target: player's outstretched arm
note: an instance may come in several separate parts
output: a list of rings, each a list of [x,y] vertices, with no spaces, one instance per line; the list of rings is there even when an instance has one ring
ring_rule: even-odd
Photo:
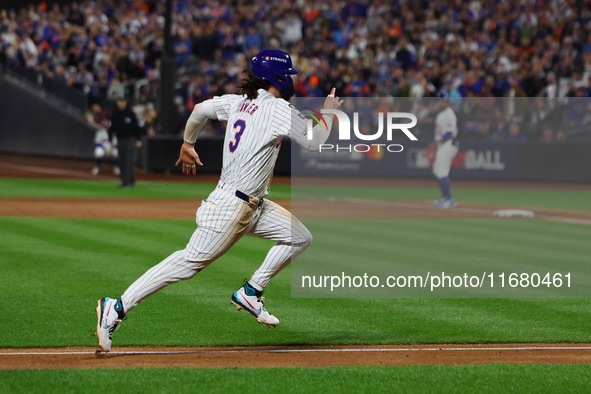
[[[214,107],[213,101],[212,99],[206,100],[196,105],[195,106],[186,124],[184,132],[184,141],[194,144],[200,131],[202,130],[208,119],[218,119],[218,115]]]
[[[318,151],[321,145],[325,143],[330,134],[334,114],[324,114],[325,123],[327,127],[323,127],[320,123],[313,127],[311,139],[307,132],[307,121],[296,109],[296,116],[292,116],[292,128],[290,136],[296,143],[309,150],[314,151]],[[336,97],[336,88],[332,88],[331,92],[325,99],[322,109],[339,109],[343,101],[338,97]]]
[[[339,97],[335,97],[336,93],[336,88],[333,87],[330,93],[326,98],[323,105],[323,109],[339,109],[343,102]],[[332,120],[335,116],[332,114],[327,115],[330,116]]]

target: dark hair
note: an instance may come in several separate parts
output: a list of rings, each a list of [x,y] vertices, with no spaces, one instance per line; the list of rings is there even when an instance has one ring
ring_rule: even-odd
[[[258,89],[262,89],[267,90],[273,85],[269,82],[258,77],[250,70],[244,70],[243,72],[246,76],[246,78],[243,78],[238,86],[241,91],[241,93],[247,96],[247,99],[252,100],[258,98]]]

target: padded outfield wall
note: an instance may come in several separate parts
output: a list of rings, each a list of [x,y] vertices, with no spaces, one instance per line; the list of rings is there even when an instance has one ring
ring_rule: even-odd
[[[0,152],[21,154],[83,159],[92,159],[94,148],[94,136],[95,130],[83,120],[81,115],[77,116],[66,110],[53,99],[44,97],[34,91],[27,89],[4,78],[0,77]]]
[[[451,176],[455,179],[480,180],[502,180],[566,182],[591,182],[591,143],[562,142],[549,144],[543,143],[524,143],[460,142],[460,152],[452,164]],[[376,156],[375,152],[359,153],[340,152],[330,157],[296,147],[291,148],[291,141],[284,141],[275,171],[278,174],[289,174],[292,166],[298,166],[298,174],[313,176],[319,175],[328,176],[359,177],[371,173],[375,177],[432,178],[430,164],[425,155],[426,142],[419,141],[412,143],[404,140],[404,150],[400,153]],[[178,155],[178,147],[182,140],[177,137],[161,136],[147,141],[146,168],[153,171],[178,171],[171,159]],[[200,155],[207,158],[207,166],[201,170],[212,173],[218,172],[221,168],[223,140],[200,140],[202,151]]]

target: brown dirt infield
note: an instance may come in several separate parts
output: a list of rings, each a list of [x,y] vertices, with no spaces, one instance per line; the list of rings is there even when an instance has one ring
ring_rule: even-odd
[[[437,345],[298,347],[200,348],[190,347],[114,347],[112,353],[96,355],[94,348],[0,349],[0,369],[92,368],[181,367],[306,367],[357,365],[466,364],[501,363],[591,363],[591,344],[527,344]],[[156,199],[38,198],[0,198],[0,216],[25,216],[63,218],[138,219],[192,219],[200,201],[193,199]],[[462,203],[454,209],[445,211],[435,209],[429,201],[383,201],[340,199],[336,200],[276,201],[303,218],[356,218],[389,219],[416,218],[490,218],[494,210],[509,207]],[[89,174],[92,163],[2,155],[0,159],[0,177],[107,179],[117,179],[111,174],[94,177]],[[591,225],[590,213],[566,210],[532,209],[538,219]],[[591,189],[591,185],[564,185],[464,182],[456,182],[459,187],[533,188]],[[177,182],[216,182],[218,177],[208,175],[190,178],[180,175],[139,173],[138,180],[161,180]],[[371,185],[381,184],[391,186],[432,186],[432,182],[421,180],[372,180]],[[290,183],[290,178],[275,178],[274,183]],[[354,180],[357,185],[370,181]]]
[[[104,368],[173,367],[311,367],[369,365],[394,365],[435,364],[458,365],[495,363],[547,363],[560,364],[591,363],[591,344],[531,344],[441,345],[432,345],[303,347],[299,346],[279,347],[129,347],[113,348],[112,352],[96,354],[94,348],[82,347],[47,349],[0,349],[0,369]]]
[[[193,219],[200,203],[199,199],[158,199],[136,198],[66,198],[44,197],[0,197],[0,216],[10,216],[60,218],[123,219]],[[335,201],[323,200],[274,200],[302,219],[423,219],[484,218],[491,218],[495,210],[509,207],[498,205],[463,203],[452,209],[442,210],[433,207],[431,201],[390,201],[344,199]],[[535,218],[545,220],[591,225],[591,213],[582,211],[535,208],[524,207],[535,212]]]

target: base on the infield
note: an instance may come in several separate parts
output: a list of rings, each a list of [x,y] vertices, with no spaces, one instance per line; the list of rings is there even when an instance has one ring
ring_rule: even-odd
[[[521,217],[530,218],[534,217],[534,213],[533,211],[518,209],[500,209],[502,210],[497,210],[493,212],[493,215],[497,217],[503,218],[516,217]]]

